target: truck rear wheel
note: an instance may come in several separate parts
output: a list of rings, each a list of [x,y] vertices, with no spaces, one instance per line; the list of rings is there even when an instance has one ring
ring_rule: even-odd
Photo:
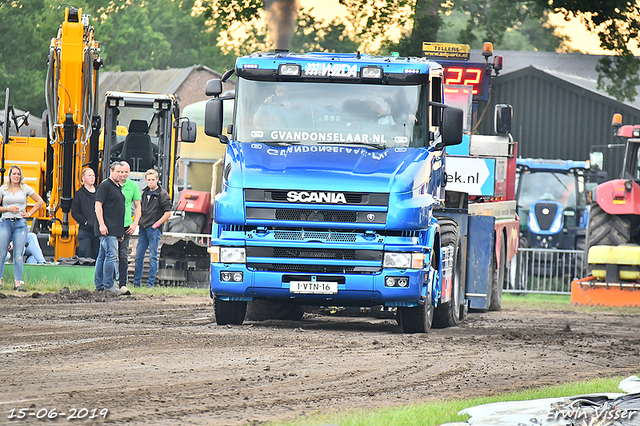
[[[214,312],[217,325],[240,325],[244,322],[247,305],[247,302],[239,301],[225,301],[221,300],[217,297],[214,297]]]
[[[432,327],[434,311],[431,294],[429,294],[423,304],[415,307],[402,307],[398,308],[400,316],[400,323],[405,334],[422,333],[426,333]]]
[[[463,293],[462,272],[461,268],[459,227],[455,221],[447,218],[437,218],[441,225],[440,229],[441,247],[452,247],[454,251],[452,269],[453,278],[452,281],[452,292],[451,299],[435,308],[433,324],[433,328],[443,328],[457,325],[462,318],[461,311],[461,303]]]
[[[247,303],[246,319],[250,321],[261,321],[273,319],[278,320],[286,320],[297,321],[301,320],[304,314],[304,310],[302,306],[297,304],[286,302],[282,302],[271,300],[257,299]]]
[[[500,257],[500,261],[498,263],[494,256],[494,264],[493,279],[490,292],[490,296],[488,310],[491,311],[497,311],[501,309],[503,287],[505,281],[506,259],[506,249],[505,242],[502,240]]]

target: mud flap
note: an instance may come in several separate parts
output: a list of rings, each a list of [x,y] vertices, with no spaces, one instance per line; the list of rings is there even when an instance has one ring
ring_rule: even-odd
[[[468,237],[467,236],[468,247],[466,267],[466,279],[465,283],[466,291],[466,296],[470,301],[469,308],[476,309],[485,310],[489,308],[489,301],[491,292],[493,265],[493,254],[495,251],[495,242],[494,238],[495,224],[495,218],[490,216],[469,216]]]

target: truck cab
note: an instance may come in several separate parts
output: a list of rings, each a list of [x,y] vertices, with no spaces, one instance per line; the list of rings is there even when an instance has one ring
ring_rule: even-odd
[[[445,146],[462,142],[462,110],[443,105],[442,67],[435,62],[419,58],[378,57],[358,54],[267,52],[239,58],[233,71],[237,76],[234,119],[225,136],[222,131],[222,81],[210,80],[206,92],[213,97],[207,104],[204,133],[227,142],[221,191],[215,198],[211,248],[211,292],[218,324],[242,324],[248,303],[264,300],[280,303],[283,308],[302,305],[379,306],[398,308],[404,332],[423,332],[431,326],[438,305],[446,322],[458,322],[464,299],[459,278],[459,236],[456,222],[436,219],[436,209],[445,205]]]

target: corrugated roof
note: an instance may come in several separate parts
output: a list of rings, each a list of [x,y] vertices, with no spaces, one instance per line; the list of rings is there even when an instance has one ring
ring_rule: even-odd
[[[597,88],[597,81],[598,75],[596,68],[598,61],[605,55],[592,55],[576,53],[537,52],[531,51],[494,51],[494,55],[502,55],[504,67],[500,74],[502,76],[530,67],[534,68],[549,75],[613,100],[616,99],[606,92]],[[619,103],[640,110],[640,85],[637,89],[639,94],[633,102],[627,101]],[[476,62],[484,61],[481,50],[473,49],[470,55],[471,61]]]
[[[176,94],[180,87],[194,70],[206,70],[218,76],[222,74],[203,65],[194,65],[187,68],[172,68],[164,70],[131,71],[117,72],[100,72],[100,90],[99,99],[103,99],[107,91],[138,91],[159,93]]]

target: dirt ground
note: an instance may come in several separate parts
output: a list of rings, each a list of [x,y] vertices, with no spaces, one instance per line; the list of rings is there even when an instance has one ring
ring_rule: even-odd
[[[86,419],[79,424],[218,425],[262,424],[274,420],[286,420],[312,413],[398,405],[435,399],[476,396],[605,376],[637,374],[640,363],[640,316],[611,313],[583,313],[521,309],[470,315],[462,325],[421,335],[404,335],[395,321],[387,319],[330,317],[308,314],[299,322],[274,321],[246,323],[242,326],[217,326],[213,319],[212,305],[208,296],[168,297],[133,295],[125,298],[83,292],[0,297],[0,424],[37,424],[36,416],[58,412],[57,424],[65,423],[74,413]],[[24,419],[9,420],[10,415],[18,416],[23,407]],[[106,408],[109,412],[105,420],[98,414]]]

